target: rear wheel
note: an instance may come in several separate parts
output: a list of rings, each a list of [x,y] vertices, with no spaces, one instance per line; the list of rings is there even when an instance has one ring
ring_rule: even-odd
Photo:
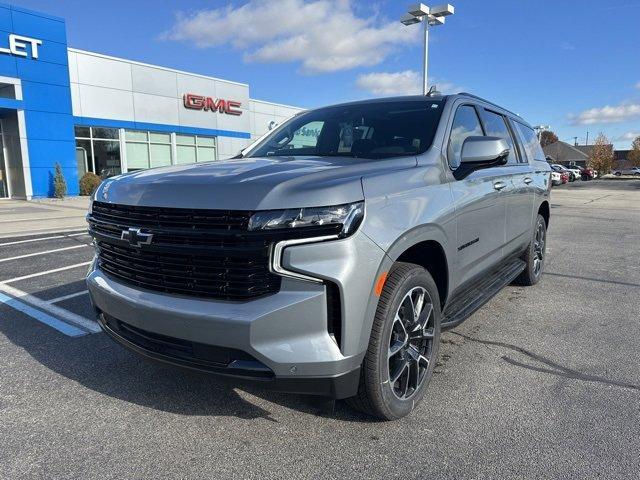
[[[383,289],[375,316],[368,349],[363,362],[358,394],[347,401],[352,406],[368,414],[386,420],[398,419],[410,413],[423,396],[431,378],[437,357],[440,335],[440,304],[438,290],[433,279],[426,269],[414,264],[396,263],[390,272]]]
[[[525,270],[515,279],[514,283],[518,285],[527,286],[535,285],[540,280],[544,266],[546,251],[546,222],[543,216],[538,214],[535,226],[533,233],[533,237],[527,249],[521,258],[526,264]]]

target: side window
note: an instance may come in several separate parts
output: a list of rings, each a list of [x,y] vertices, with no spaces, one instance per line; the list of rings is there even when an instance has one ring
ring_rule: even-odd
[[[456,169],[460,164],[461,151],[464,140],[470,136],[483,136],[483,130],[474,107],[469,105],[464,105],[459,107],[456,111],[451,129],[447,150],[447,156],[451,168]]]
[[[533,129],[514,120],[513,124],[520,135],[524,146],[524,150],[529,161],[537,160],[542,161],[546,161],[544,152]]]
[[[499,137],[505,139],[509,145],[510,151],[508,159],[508,163],[513,164],[518,162],[518,157],[516,147],[514,141],[502,115],[488,110],[482,109],[482,115],[486,131],[486,135],[489,136]]]

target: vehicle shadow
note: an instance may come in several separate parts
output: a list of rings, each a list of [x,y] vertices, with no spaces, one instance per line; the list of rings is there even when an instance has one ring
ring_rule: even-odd
[[[155,363],[141,358],[118,345],[102,333],[76,337],[65,336],[6,306],[0,305],[0,333],[45,367],[96,392],[131,403],[161,411],[184,415],[213,416],[230,416],[248,420],[263,419],[275,422],[279,421],[269,409],[270,403],[312,415],[328,417],[336,420],[352,422],[371,422],[372,418],[352,410],[342,402],[335,402],[318,397],[278,393],[256,387],[243,385],[239,387],[211,376]]]
[[[580,381],[597,383],[620,388],[640,391],[640,386],[632,383],[614,380],[595,375],[584,373],[571,369],[540,355],[518,346],[504,342],[487,340],[480,339],[454,331],[451,333],[471,342],[479,343],[484,345],[500,347],[523,355],[527,360],[539,363],[526,363],[512,358],[507,355],[502,355],[501,359],[511,365],[530,370]]]

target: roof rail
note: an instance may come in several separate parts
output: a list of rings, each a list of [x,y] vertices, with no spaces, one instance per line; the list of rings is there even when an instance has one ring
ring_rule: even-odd
[[[466,92],[459,92],[458,95],[470,97],[475,99],[489,104],[506,111],[520,118],[522,117],[518,114],[513,112],[497,104],[479,96]]]

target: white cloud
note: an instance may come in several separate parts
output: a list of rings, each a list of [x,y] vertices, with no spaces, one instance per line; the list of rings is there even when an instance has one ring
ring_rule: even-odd
[[[616,138],[616,141],[633,141],[635,138],[640,137],[640,131],[637,132],[629,131]]]
[[[409,70],[398,72],[383,72],[363,74],[358,77],[356,83],[357,87],[370,93],[378,95],[391,95],[418,94],[422,92],[422,78],[416,71]]]
[[[605,123],[614,123],[626,121],[640,116],[640,103],[628,103],[615,106],[608,106],[586,110],[577,115],[570,116],[572,123],[576,125],[585,125]]]
[[[230,6],[214,9],[202,10],[189,14],[182,13],[178,15],[172,29],[161,36],[165,39],[192,43],[201,48],[229,45],[243,52],[245,61],[270,63],[301,62],[303,72],[312,73],[331,72],[359,67],[377,65],[387,58],[398,46],[418,40],[419,28],[405,28],[397,21],[383,22],[377,16],[361,17],[356,14],[350,0],[252,0],[239,7]]]
[[[412,70],[407,70],[398,72],[377,72],[359,75],[356,81],[356,86],[361,89],[373,94],[382,96],[419,94],[422,93],[422,74]],[[429,79],[429,85],[436,85],[438,91],[442,93],[450,93],[462,91],[463,89],[450,82],[443,81],[441,82],[437,79]]]

